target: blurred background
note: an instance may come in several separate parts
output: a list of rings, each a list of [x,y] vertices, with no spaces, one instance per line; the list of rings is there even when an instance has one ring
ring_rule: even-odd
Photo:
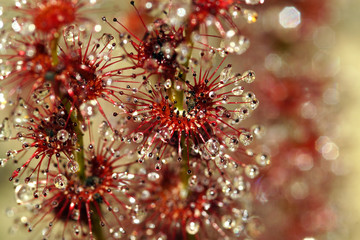
[[[315,239],[348,240],[356,240],[360,239],[360,189],[359,185],[360,181],[360,135],[360,93],[360,28],[359,24],[360,8],[360,1],[356,0],[329,0],[331,8],[331,18],[325,25],[331,29],[330,35],[328,30],[318,34],[324,34],[326,39],[325,44],[331,42],[329,49],[329,55],[335,63],[330,70],[334,73],[333,77],[340,95],[339,100],[339,107],[332,113],[335,115],[327,120],[332,121],[339,121],[334,129],[335,133],[331,133],[340,150],[336,170],[338,176],[332,184],[331,203],[335,207],[337,215],[336,226],[334,230]],[[0,180],[2,184],[0,186],[0,238],[3,239],[11,238],[16,239],[24,239],[24,230],[20,231],[14,236],[10,230],[13,224],[13,220],[12,216],[14,212],[9,210],[16,205],[14,195],[14,185],[7,180],[14,167],[12,164],[7,164],[5,167],[0,169]],[[6,150],[13,149],[12,143],[6,142],[0,142],[0,158],[5,157]],[[303,3],[317,1],[319,0],[304,0]],[[7,114],[0,112],[1,119]],[[270,5],[273,0],[266,0]],[[114,15],[106,12],[111,17]],[[2,4],[6,0],[0,0]],[[288,0],[290,5],[292,0]],[[262,17],[260,13],[259,20]]]

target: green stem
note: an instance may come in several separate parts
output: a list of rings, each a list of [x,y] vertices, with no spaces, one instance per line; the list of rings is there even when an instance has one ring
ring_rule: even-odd
[[[197,240],[195,236],[196,235],[193,235],[187,234],[187,240]]]
[[[189,150],[185,143],[185,138],[186,137],[182,136],[181,141],[181,148],[185,150],[182,151],[182,157],[181,155],[182,161],[180,175],[181,181],[183,185],[184,189],[188,190],[188,182],[190,175],[187,171],[189,170],[188,167],[188,161],[190,161],[187,156],[191,157],[190,156],[188,152]],[[174,106],[180,111],[184,111],[184,91],[177,91],[176,88],[175,83],[173,80],[172,86],[169,90],[170,99],[174,102]],[[183,67],[188,68],[190,62],[190,58],[192,54],[192,51],[193,43],[191,39],[187,39],[190,43],[190,50],[188,60],[184,63]],[[186,80],[186,73],[184,72],[180,72],[178,76],[178,80],[182,82],[184,84]]]
[[[60,35],[59,33],[55,33],[53,38],[50,43],[51,52],[52,62],[52,66],[54,66],[58,65],[59,61],[58,56],[58,46]]]
[[[71,120],[75,123],[76,123],[75,130],[74,128],[76,135],[77,133],[77,139],[78,149],[75,153],[75,159],[79,165],[79,170],[78,175],[81,182],[85,182],[86,175],[85,174],[85,161],[84,142],[84,135],[81,129],[81,126],[83,122],[83,119],[81,115],[77,112],[76,114],[71,116]]]
[[[92,203],[91,208],[92,212],[93,210],[93,216],[91,220],[92,222],[92,228],[93,236],[94,236],[96,240],[104,240],[106,239],[103,233],[102,228],[100,224],[101,219],[100,218],[98,214],[96,214],[97,210],[95,206]]]
[[[188,196],[189,182],[190,174],[188,174],[189,167],[188,165],[188,161],[190,161],[190,153],[187,151],[190,151],[189,146],[186,146],[185,139],[184,135],[183,137],[182,135],[181,142],[181,148],[183,149],[182,154],[182,159],[180,175],[181,180],[183,187],[187,192],[186,196]],[[172,97],[176,101],[175,106],[176,108],[180,110],[184,110],[184,91],[176,91],[176,90],[173,83],[173,87],[171,90]],[[185,68],[188,68],[189,65],[192,52],[193,43],[190,37],[190,34],[186,34],[186,38],[187,42],[190,42],[190,51],[188,59],[184,65]],[[184,84],[186,80],[186,73],[180,71],[179,78]],[[187,237],[186,235],[187,240],[196,240],[196,239],[195,235],[191,235],[187,233]]]
[[[189,148],[185,147],[185,142],[184,137],[182,137],[181,142],[181,147],[185,150],[183,151],[182,152],[182,157],[180,175],[181,181],[183,185],[184,189],[188,190],[188,184],[190,176],[187,171],[188,169],[188,149]]]
[[[79,164],[79,168],[78,175],[81,182],[84,183],[86,178],[85,171],[85,162],[84,141],[84,134],[81,128],[81,126],[84,121],[83,117],[78,109],[74,110],[71,109],[72,105],[71,103],[66,96],[61,96],[62,102],[65,107],[67,113],[72,113],[70,117],[71,121],[71,122],[75,124],[74,130],[76,134],[77,138],[77,149],[74,153],[75,161]]]
[[[170,90],[170,94],[171,98],[174,103],[174,105],[177,109],[181,111],[182,109],[183,111],[183,106],[184,92],[182,91],[178,91],[174,88],[171,88]]]

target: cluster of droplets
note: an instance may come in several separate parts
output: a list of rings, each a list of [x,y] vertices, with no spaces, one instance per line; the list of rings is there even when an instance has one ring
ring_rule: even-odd
[[[246,181],[243,177],[238,176],[231,181],[226,180],[226,175],[221,176],[215,172],[211,175],[201,173],[207,170],[204,163],[198,162],[197,169],[187,180],[188,188],[182,189],[182,183],[183,181],[177,172],[176,168],[177,162],[173,157],[168,159],[168,163],[162,171],[162,176],[145,166],[152,166],[146,163],[141,172],[147,173],[149,181],[145,183],[136,190],[139,201],[145,210],[146,214],[142,214],[142,220],[136,223],[138,226],[132,232],[133,236],[150,238],[155,237],[159,234],[165,239],[187,239],[183,234],[193,235],[204,238],[225,237],[230,239],[234,237],[249,237],[249,239],[256,238],[263,227],[259,220],[256,216],[251,216],[248,207],[250,192],[250,182]],[[166,178],[173,175],[171,179]]]
[[[19,105],[15,110],[11,119],[16,123],[12,128],[16,133],[15,137],[9,137],[8,140],[16,139],[22,144],[22,148],[15,151],[8,151],[8,158],[3,161],[13,160],[17,164],[19,160],[15,156],[19,154],[33,149],[34,152],[27,161],[14,171],[10,178],[12,180],[18,177],[20,171],[24,171],[29,168],[30,163],[33,163],[31,168],[34,168],[29,175],[24,179],[28,183],[36,170],[38,176],[41,174],[49,172],[50,168],[59,166],[64,161],[75,164],[73,153],[77,148],[76,144],[77,140],[77,134],[75,130],[76,125],[70,121],[64,107],[61,104],[53,106],[43,103],[35,108],[23,100],[20,99]],[[11,131],[9,127],[6,131]]]
[[[87,153],[85,169],[86,167],[85,176],[80,176],[75,173],[79,171],[79,165],[75,162],[69,162],[60,166],[62,173],[58,173],[51,171],[37,179],[26,182],[23,184],[17,184],[15,191],[15,197],[18,204],[26,206],[34,215],[26,218],[25,224],[31,232],[40,221],[44,222],[48,221],[48,227],[43,232],[44,237],[57,236],[52,233],[54,227],[62,224],[57,222],[62,219],[66,219],[62,234],[64,236],[81,236],[93,238],[93,227],[97,225],[100,227],[107,227],[108,235],[116,239],[122,237],[125,231],[122,227],[121,219],[130,211],[136,211],[135,199],[128,193],[130,185],[136,185],[143,178],[142,174],[132,174],[124,170],[135,162],[125,162],[126,157],[131,159],[131,152],[127,151],[120,145],[107,142],[106,137],[104,137],[102,142],[98,146],[97,150],[92,146]],[[40,196],[37,190],[39,185],[47,185]],[[46,183],[49,174],[53,182]],[[33,197],[38,198],[39,201],[34,201]],[[93,217],[94,211],[98,217]],[[100,209],[107,209],[107,211],[101,211]],[[114,226],[119,226],[116,231]],[[50,210],[53,214],[49,215]]]
[[[217,217],[222,224],[220,228],[210,229],[221,236],[257,237],[263,229],[258,218],[254,217],[245,218],[242,214],[248,215],[249,210],[247,205],[251,194],[250,185],[259,175],[261,168],[266,168],[270,163],[270,156],[265,153],[257,153],[248,148],[255,137],[263,137],[263,127],[255,125],[249,129],[238,127],[239,123],[246,119],[259,103],[254,93],[245,91],[241,84],[252,83],[255,79],[255,73],[249,69],[242,74],[233,74],[231,65],[224,67],[217,75],[218,67],[214,72],[209,69],[200,71],[198,75],[193,71],[193,82],[185,81],[180,88],[184,91],[183,105],[179,105],[176,98],[168,91],[176,91],[178,83],[167,79],[162,83],[151,84],[147,83],[144,90],[133,88],[129,86],[121,91],[120,95],[127,99],[121,104],[128,120],[134,123],[135,129],[123,136],[122,141],[129,144],[134,143],[138,145],[137,151],[138,157],[137,162],[142,163],[145,169],[141,170],[147,177],[148,183],[144,183],[143,190],[137,190],[138,194],[137,198],[147,203],[134,212],[133,223],[143,227],[133,229],[134,236],[141,236],[144,227],[147,237],[153,237],[160,233],[163,238],[180,238],[182,230],[191,235],[202,236],[209,228],[203,228],[204,224],[214,227],[215,221],[212,217]],[[178,165],[188,167],[188,175],[181,177],[183,173],[179,173],[173,170]],[[167,183],[161,180],[171,174],[174,179]],[[156,230],[165,224],[169,232]],[[161,197],[153,199],[157,191],[161,191]],[[161,219],[172,219],[171,222],[160,223]],[[217,208],[221,208],[223,212],[215,214]],[[219,179],[215,186],[209,183]],[[238,217],[234,217],[234,211],[239,211]],[[146,220],[150,215],[152,220]],[[203,193],[207,196],[204,201]],[[164,204],[163,208],[158,206]],[[239,208],[234,206],[240,204]],[[143,208],[147,209],[145,214]]]
[[[168,12],[169,21],[170,21],[178,25],[186,25],[191,33],[196,33],[192,36],[195,41],[199,41],[204,44],[208,43],[211,38],[208,34],[211,27],[215,28],[220,35],[222,39],[220,46],[215,48],[224,56],[228,53],[243,54],[249,47],[250,43],[247,37],[242,35],[237,23],[241,19],[247,23],[256,23],[258,16],[257,12],[251,9],[247,9],[245,5],[255,5],[265,3],[262,0],[244,1],[202,0],[183,1],[172,3],[170,7],[168,2],[160,0],[155,0],[151,1],[144,1],[141,10],[145,13],[155,16],[162,12],[156,11],[160,8]]]
[[[231,65],[223,68],[218,76],[209,70],[198,77],[194,71],[194,82],[186,81],[185,97],[184,102],[185,109],[180,110],[177,103],[168,93],[172,84],[167,79],[163,85],[147,88],[148,92],[130,87],[121,92],[121,96],[127,96],[127,100],[123,104],[123,109],[129,120],[133,122],[138,127],[121,140],[129,143],[133,142],[139,144],[138,151],[138,162],[142,163],[150,158],[160,160],[170,146],[175,147],[179,161],[184,160],[184,155],[198,155],[205,161],[213,160],[221,165],[227,164],[226,158],[233,158],[227,154],[235,154],[244,151],[244,147],[251,145],[255,135],[261,137],[261,127],[256,125],[249,129],[238,127],[239,123],[249,117],[251,112],[257,108],[259,102],[254,93],[244,91],[244,87],[240,86],[241,83],[252,83],[255,79],[255,73],[250,70],[240,74],[233,74]],[[256,166],[245,168],[250,178],[255,178],[258,174]],[[244,154],[247,159],[255,158],[254,153]],[[155,163],[155,169],[160,170],[163,163]],[[189,170],[191,161],[187,156]],[[238,164],[248,165],[242,161],[238,161]],[[226,103],[230,107],[223,107]]]
[[[139,38],[131,32],[121,23],[114,17],[113,22],[118,24],[130,32],[128,34],[122,33],[118,30],[103,17],[103,21],[107,22],[115,30],[120,33],[120,45],[124,50],[126,57],[134,65],[130,68],[128,67],[118,70],[124,72],[123,77],[132,77],[134,78],[140,75],[147,74],[148,76],[153,75],[160,75],[166,79],[173,79],[178,71],[183,71],[184,69],[183,65],[188,61],[191,49],[185,38],[184,27],[176,27],[167,23],[162,19],[157,19],[149,26],[144,26],[146,32],[145,33],[143,38]],[[129,52],[127,49],[130,43],[134,51]],[[132,73],[125,73],[129,68]],[[136,40],[132,40],[133,37]]]
[[[60,87],[60,95],[68,97],[72,105],[80,111],[85,119],[95,115],[99,106],[101,108],[97,99],[102,99],[114,105],[117,100],[114,95],[116,88],[117,78],[120,74],[118,70],[110,70],[108,67],[123,60],[122,56],[114,56],[113,52],[117,45],[114,36],[107,34],[103,34],[103,36],[97,39],[92,39],[91,35],[87,45],[82,43],[80,36],[79,29],[74,26],[70,26],[65,29],[64,38],[66,47],[59,56],[60,62],[55,70],[57,74],[54,79]]]

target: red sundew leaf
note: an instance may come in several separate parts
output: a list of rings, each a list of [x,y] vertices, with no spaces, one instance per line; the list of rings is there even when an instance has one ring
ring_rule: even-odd
[[[248,71],[242,76],[238,74],[231,75],[231,66],[225,67],[220,74],[216,74],[220,66],[214,72],[209,69],[201,71],[199,75],[193,73],[193,82],[185,81],[184,100],[180,106],[171,92],[173,90],[166,85],[146,86],[144,90],[133,89],[129,86],[121,90],[120,94],[127,99],[122,102],[123,109],[128,120],[134,121],[138,125],[124,137],[124,141],[133,141],[140,144],[138,150],[139,162],[143,162],[152,154],[159,160],[165,156],[165,150],[170,151],[174,149],[180,161],[184,158],[188,160],[188,169],[191,165],[190,154],[200,155],[203,160],[210,160],[224,155],[226,151],[239,153],[243,157],[242,161],[232,156],[226,157],[242,166],[253,156],[248,156],[244,148],[240,147],[241,142],[245,147],[253,141],[253,134],[247,128],[239,127],[240,122],[249,116],[250,112],[257,107],[258,101],[252,92],[243,92],[243,88],[239,87],[240,82],[252,82],[255,77],[253,71]],[[256,170],[256,175],[248,177],[254,177],[258,174]],[[249,168],[249,173],[253,170]]]
[[[152,165],[144,163],[143,165],[148,173],[148,180],[137,188],[132,189],[139,200],[139,207],[145,214],[140,216],[134,213],[136,222],[133,227],[132,234],[142,237],[165,236],[169,239],[185,239],[188,235],[195,235],[196,239],[210,239],[215,237],[243,237],[246,231],[234,232],[231,229],[239,227],[244,228],[243,222],[238,220],[242,217],[253,217],[246,209],[246,196],[249,192],[246,186],[241,190],[237,189],[237,185],[243,180],[236,181],[232,180],[226,183],[224,178],[216,174],[212,176],[207,176],[202,173],[207,166],[200,160],[196,170],[194,169],[193,176],[188,179],[188,183],[182,179],[181,169],[178,167],[175,159],[169,159],[160,172],[153,172]],[[151,226],[152,231],[145,231]],[[189,184],[185,188],[184,184]]]
[[[179,70],[185,70],[180,61],[181,54],[178,49],[181,45],[185,44],[184,28],[182,27],[176,28],[172,25],[167,24],[164,20],[158,19],[148,28],[145,25],[146,31],[142,39],[134,34],[125,26],[115,18],[112,20],[125,29],[130,35],[123,34],[103,17],[103,20],[109,24],[112,28],[120,34],[120,45],[124,50],[126,58],[130,63],[129,67],[117,69],[122,72],[129,70],[135,71],[133,73],[127,74],[124,78],[128,77],[135,78],[142,75],[147,75],[146,79],[155,74],[160,79],[173,79]],[[134,52],[129,52],[125,47],[127,42],[131,43]],[[136,38],[132,41],[131,37]]]
[[[53,34],[60,31],[63,27],[72,24],[87,21],[91,21],[81,13],[81,10],[90,4],[84,1],[72,0],[55,0],[51,1],[45,0],[35,0],[33,1],[29,1],[24,4],[18,2],[15,7],[17,11],[21,12],[25,15],[21,16],[26,20],[34,24],[35,28],[39,31],[48,34]]]
[[[23,148],[16,151],[16,153],[25,155],[28,151],[32,154],[21,167],[14,171],[10,179],[11,180],[18,177],[19,173],[24,174],[26,169],[30,169],[30,174],[24,179],[27,183],[35,172],[38,179],[39,175],[57,169],[58,173],[61,173],[60,167],[61,163],[64,159],[69,159],[76,147],[77,136],[74,123],[70,120],[70,115],[66,113],[64,106],[60,104],[56,105],[47,104],[43,105],[32,105],[20,100],[20,105],[15,111],[11,119],[16,122],[15,127],[18,131],[15,137],[9,138],[12,140],[17,140],[23,143]],[[8,155],[9,159],[14,157],[10,150]],[[45,189],[48,183],[48,177],[45,183]],[[38,183],[35,188],[38,190]]]
[[[61,174],[55,171],[49,171],[46,178],[39,178],[33,183],[42,185],[46,184],[45,195],[41,196],[36,200],[40,202],[41,208],[37,209],[32,198],[28,199],[23,195],[31,193],[32,189],[25,189],[23,184],[19,186],[16,195],[19,203],[28,207],[30,211],[37,212],[37,214],[31,217],[27,223],[30,232],[45,223],[50,226],[44,234],[48,237],[56,236],[60,234],[64,237],[81,236],[93,238],[95,229],[99,225],[108,228],[109,232],[104,234],[110,237],[115,233],[111,230],[115,223],[118,229],[122,229],[118,234],[124,234],[126,227],[120,217],[128,214],[131,204],[137,201],[129,192],[129,188],[137,186],[144,178],[143,174],[129,172],[129,167],[135,163],[131,158],[132,153],[126,148],[124,143],[107,142],[103,139],[95,148],[91,148],[86,154],[85,161],[85,178],[81,180],[75,172],[65,166],[61,166]],[[49,178],[51,182],[47,183]],[[31,180],[29,183],[33,184]]]
[[[7,50],[8,54],[0,56],[6,59],[6,63],[11,69],[7,75],[3,77],[3,85],[9,89],[9,95],[21,95],[24,100],[29,101],[29,99],[37,90],[42,88],[43,84],[46,82],[47,74],[52,69],[52,59],[46,39],[39,35],[35,34],[22,39],[8,39],[12,42]]]

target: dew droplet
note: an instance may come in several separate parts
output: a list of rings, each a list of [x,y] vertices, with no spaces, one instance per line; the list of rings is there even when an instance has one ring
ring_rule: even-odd
[[[227,110],[225,107],[220,106],[216,106],[215,109],[215,111],[217,116],[222,117],[225,113]]]
[[[160,177],[161,176],[157,173],[155,172],[151,172],[147,174],[147,178],[151,181],[155,181],[159,179]]]
[[[172,83],[171,79],[167,79],[164,84],[165,89],[167,89],[171,88],[172,84]]]
[[[253,179],[258,176],[259,172],[259,170],[257,166],[255,165],[247,165],[245,168],[245,172],[246,176],[250,178],[251,179]]]
[[[61,190],[65,190],[66,189],[68,180],[67,179],[64,175],[60,174],[59,174],[53,179],[55,187]]]
[[[162,166],[162,164],[160,163],[156,163],[155,166],[155,170],[157,171],[161,170]]]
[[[79,108],[81,113],[84,118],[89,118],[95,116],[97,113],[97,102],[92,100],[90,101],[88,101],[82,104],[81,104]]]
[[[225,229],[230,229],[234,227],[236,223],[232,216],[228,215],[225,215],[221,217],[221,221],[222,225]]]
[[[63,142],[63,143],[67,141],[69,139],[69,135],[68,131],[64,130],[66,129],[62,129],[57,132],[57,137],[58,141]]]
[[[114,136],[114,134],[109,125],[107,122],[108,121],[104,121],[99,125],[98,132],[104,139],[111,140]]]
[[[248,23],[255,23],[257,20],[258,16],[257,12],[253,11],[254,10],[243,9],[242,14],[242,15]]]
[[[5,108],[8,101],[7,100],[5,95],[6,95],[2,89],[0,87],[0,110],[4,109]],[[2,72],[0,67],[0,69],[0,81],[1,79]],[[1,64],[1,60],[0,58],[0,62]],[[1,46],[0,48],[1,50]]]
[[[140,162],[141,164],[145,162],[145,161],[144,157],[142,157],[137,160],[139,164]]]
[[[73,209],[71,213],[71,218],[74,220],[79,220],[80,218],[80,213],[79,209]]]
[[[15,215],[15,211],[13,210],[16,208],[8,207],[6,208],[6,212],[5,212],[7,217],[13,217]]]
[[[153,73],[157,72],[158,68],[159,68],[159,66],[158,62],[154,59],[149,58],[144,61],[143,68],[152,73]]]
[[[226,84],[229,80],[231,77],[231,72],[232,68],[231,65],[229,65],[223,69],[220,74],[220,78],[219,79],[221,84]]]
[[[39,196],[39,193],[36,189],[33,193],[33,197],[36,198],[40,197]]]
[[[200,228],[200,225],[198,220],[193,218],[189,218],[186,223],[186,232],[191,235],[193,235],[197,234]]]
[[[115,239],[120,239],[122,236],[122,234],[119,230],[117,231],[114,230],[112,233],[112,237]]]
[[[258,106],[259,105],[259,101],[255,98],[256,99],[249,100],[251,101],[247,104],[251,110],[255,110]]]
[[[170,139],[172,135],[171,134],[170,130],[168,128],[164,128],[160,130],[159,131],[159,135],[161,140],[165,143],[167,143]]]
[[[45,198],[49,193],[50,192],[49,188],[45,187],[42,192],[42,194]]]
[[[176,58],[177,62],[183,65],[189,60],[190,49],[186,43],[182,43],[174,50],[177,52],[177,56]]]
[[[254,71],[250,70],[246,71],[245,71],[242,76],[243,76],[243,81],[247,83],[251,83],[255,80],[256,76]]]
[[[188,183],[190,187],[196,186],[198,182],[198,177],[196,175],[192,175],[188,180]]]
[[[255,125],[251,127],[251,129],[255,136],[259,138],[263,137],[265,134],[265,128],[263,126],[259,125]]]
[[[220,143],[218,142],[219,141],[213,138],[210,138],[205,144],[206,149],[213,157],[217,155],[218,155],[218,154],[220,150]]]
[[[79,32],[78,28],[74,25],[69,25],[71,26],[67,26],[64,30],[64,34],[63,32],[64,39],[69,46],[71,46],[75,44],[78,41],[79,37]]]
[[[243,134],[242,132],[239,139],[241,143],[245,146],[248,146],[253,140],[253,136],[252,134],[248,132],[244,132]]]
[[[232,35],[228,36],[221,42],[220,46],[224,50],[220,52],[222,57],[226,56],[225,52],[226,53],[234,53],[238,55],[240,55],[244,53],[249,48],[250,44],[250,42],[245,36],[237,34]]]
[[[241,10],[238,6],[234,5],[230,7],[229,10],[230,15],[235,19],[239,17],[241,14]]]
[[[173,46],[172,47],[171,43],[167,42],[166,43],[165,42],[161,48],[161,51],[166,59],[170,59],[174,56],[175,50]]]
[[[232,93],[237,96],[241,95],[243,93],[244,89],[244,87],[240,86],[236,86],[238,87],[234,87],[232,90]]]
[[[30,181],[30,177],[26,177],[24,181],[25,181],[25,182],[27,185]]]
[[[36,186],[34,182],[31,182],[27,184],[22,184],[18,185],[15,189],[15,194],[16,202],[19,204],[23,204],[29,201],[33,198],[33,194]]]
[[[242,108],[235,109],[235,114],[236,116],[240,121],[246,119],[248,116],[249,118],[250,112],[250,110],[246,107],[240,107]]]
[[[14,159],[15,157],[18,153],[18,151],[16,150],[8,150],[6,154],[10,159]]]
[[[138,205],[136,205],[131,209],[130,216],[131,214],[132,222],[135,224],[140,224],[144,219],[146,215],[146,213],[145,209]]]
[[[8,118],[5,118],[0,126],[0,141],[4,141],[8,140],[9,136],[10,138],[11,132],[10,127],[10,123]]]
[[[218,194],[215,188],[211,187],[208,189],[207,188],[206,195],[206,196],[208,200],[212,200],[216,199],[216,198]]]
[[[230,135],[225,137],[225,144],[228,148],[230,151],[234,151],[238,148],[239,144],[239,140],[236,136]]]
[[[144,134],[142,132],[138,132],[134,134],[133,141],[136,143],[141,143],[144,138]]]
[[[184,83],[183,82],[179,80],[175,80],[174,83],[174,89],[177,91],[183,91],[184,87]]]
[[[75,224],[74,226],[73,224],[73,230],[75,235],[78,236],[79,235],[81,230],[79,226],[80,225]]]
[[[24,142],[26,140],[25,136],[27,135],[21,132],[18,132],[16,135],[17,139],[21,142]]]
[[[263,1],[265,0],[245,0],[246,5],[247,4],[254,5],[261,3],[265,2]]]
[[[6,163],[7,163],[7,159],[1,158],[0,159],[0,167],[5,167]]]
[[[270,157],[266,154],[258,154],[255,158],[255,160],[258,165],[263,167],[269,165],[270,163]]]
[[[209,93],[209,97],[210,99],[214,99],[218,96],[217,95],[215,91],[210,91]]]
[[[71,160],[70,160],[67,165],[68,170],[73,173],[75,173],[79,171],[79,166],[78,162]]]
[[[114,36],[110,34],[106,33],[101,37],[101,39],[103,43],[107,49],[111,50],[116,48],[116,40]]]

